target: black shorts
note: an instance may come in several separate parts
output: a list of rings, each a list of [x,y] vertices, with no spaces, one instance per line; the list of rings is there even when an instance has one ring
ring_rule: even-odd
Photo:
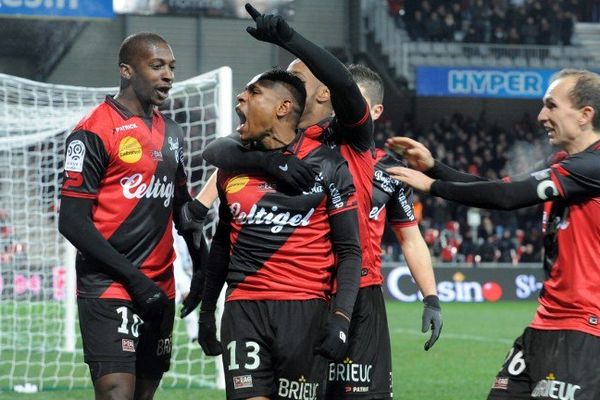
[[[106,374],[126,372],[148,379],[160,379],[163,373],[169,369],[172,343],[172,333],[175,309],[173,300],[161,318],[155,321],[143,321],[134,311],[131,301],[112,299],[78,298],[79,321],[83,344],[84,360],[89,366],[93,381]]]
[[[327,359],[314,354],[314,349],[322,333],[323,325],[328,315],[328,305],[325,301],[316,299],[297,301],[233,301],[225,303],[221,328],[221,340],[223,347],[223,362],[225,374],[227,399],[242,399],[258,396],[265,396],[273,399],[289,399],[298,398],[323,399],[323,395],[326,378]]]
[[[331,363],[328,370],[327,399],[335,400],[340,399],[374,399],[393,398],[392,389],[392,367],[390,339],[383,293],[380,286],[368,286],[359,290],[352,317],[349,333],[350,342],[347,360],[339,364]]]
[[[522,336],[517,338],[493,384],[488,397],[489,400],[509,399],[552,399],[575,400],[600,400],[600,338],[592,335],[577,331],[559,330],[555,331],[526,328]]]

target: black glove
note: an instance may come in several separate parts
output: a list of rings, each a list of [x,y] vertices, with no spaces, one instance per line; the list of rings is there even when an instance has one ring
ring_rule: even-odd
[[[291,155],[285,155],[279,151],[273,151],[265,153],[263,168],[266,174],[274,178],[279,182],[283,184],[296,193],[300,193],[304,191],[310,191],[315,182],[316,170],[309,164]]]
[[[275,44],[285,48],[285,43],[292,38],[294,31],[281,16],[269,14],[263,15],[251,5],[248,2],[245,7],[248,13],[256,23],[256,27],[247,27],[246,31],[251,35],[258,40]]]
[[[169,303],[169,299],[168,298],[162,289],[160,289],[156,283],[146,276],[140,273],[139,277],[133,282],[127,288],[139,316],[145,321],[156,319],[162,316],[162,315]]]
[[[440,336],[443,324],[440,305],[438,296],[434,295],[430,295],[423,298],[424,308],[422,318],[422,332],[426,333],[431,326],[432,331],[430,339],[425,342],[424,349],[426,352],[433,346]]]
[[[342,360],[346,355],[349,343],[348,333],[350,322],[346,317],[337,313],[334,313],[325,327],[325,330],[317,347],[315,353],[323,356],[330,360],[337,362]]]
[[[189,292],[182,302],[183,307],[180,312],[180,317],[184,318],[194,310],[200,303],[202,301],[204,285],[205,276],[204,271],[198,271],[193,274],[192,278]]]
[[[217,340],[216,333],[216,325],[214,311],[201,311],[199,318],[198,342],[204,352],[208,356],[216,356],[222,354],[222,344]]]
[[[178,216],[175,220],[175,225],[177,230],[181,235],[184,233],[191,232],[193,236],[193,247],[200,250],[201,245],[204,222],[209,209],[197,200],[194,199],[182,205],[179,211]]]

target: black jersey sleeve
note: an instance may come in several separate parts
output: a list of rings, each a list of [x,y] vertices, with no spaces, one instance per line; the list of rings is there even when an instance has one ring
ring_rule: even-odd
[[[340,311],[349,318],[351,317],[359,286],[361,266],[362,259],[359,235],[358,218],[356,208],[345,212],[335,214],[329,218],[331,229],[331,239],[336,256],[337,262],[336,280],[337,284],[337,293],[333,307],[333,311]]]
[[[226,281],[227,274],[230,260],[230,236],[231,226],[230,228],[231,214],[226,201],[221,192],[220,194],[219,221],[216,232],[211,244],[208,259],[209,261],[206,266],[205,275],[204,293],[201,308],[201,312],[214,312],[221,291]]]
[[[440,197],[474,207],[508,210],[525,207],[559,197],[559,191],[551,176],[549,168],[531,173],[526,177],[515,180],[508,179],[500,181],[463,182],[448,182],[436,179],[431,186],[431,194]]]
[[[63,196],[87,198],[95,198],[99,185],[102,180],[109,161],[109,157],[108,152],[101,138],[94,133],[83,130],[79,130],[71,133],[66,141],[66,149],[63,180],[61,192]]]
[[[356,208],[355,187],[346,162],[336,155],[337,164],[323,167],[322,173],[329,176],[324,176],[324,182],[328,196],[327,205],[329,214],[332,215],[346,210],[352,208]]]
[[[386,205],[387,211],[386,217],[389,222],[394,225],[406,225],[416,223],[416,218],[414,213],[413,194],[413,189],[410,187],[400,182],[397,181],[393,195]]]
[[[476,175],[461,172],[450,167],[444,164],[438,160],[435,160],[434,166],[430,169],[424,172],[429,176],[433,178],[438,179],[445,181],[460,182],[466,183],[467,182],[478,182],[487,181],[487,179]]]
[[[59,230],[81,253],[98,261],[102,268],[102,272],[107,274],[116,281],[125,285],[130,294],[143,286],[147,285],[149,279],[122,254],[117,251],[101,234],[94,225],[91,216],[94,200],[90,199],[64,196],[62,199],[59,214]]]
[[[315,76],[325,85],[329,88],[332,102],[339,128],[334,130],[336,136],[344,140],[360,151],[365,151],[373,147],[373,125],[370,115],[369,108],[358,87],[347,68],[334,56],[330,52],[308,40],[295,31],[290,39],[284,44],[286,48],[304,62]]]
[[[264,172],[264,152],[249,149],[243,145],[238,134],[233,134],[225,137],[217,138],[205,147],[202,153],[202,156],[206,162],[224,171],[231,172]]]

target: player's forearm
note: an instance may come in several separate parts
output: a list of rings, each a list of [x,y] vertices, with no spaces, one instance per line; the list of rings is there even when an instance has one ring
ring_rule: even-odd
[[[430,169],[424,172],[429,176],[433,178],[445,181],[456,182],[461,182],[465,183],[470,182],[475,182],[488,181],[488,179],[479,176],[458,171],[444,164],[438,160],[435,160],[434,166]]]
[[[205,207],[210,208],[214,202],[218,198],[217,181],[217,171],[215,170],[212,174],[209,179],[202,188],[200,192],[195,199],[202,203]]]
[[[292,37],[286,44],[286,48],[306,64],[310,70],[322,83],[328,87],[331,93],[332,103],[337,117],[343,122],[347,124],[355,124],[361,120],[365,115],[367,110],[367,104],[360,91],[347,68],[334,56],[330,52],[306,39],[296,31]]]
[[[229,228],[227,224],[220,222],[212,242],[208,259],[206,267],[203,299],[201,307],[201,311],[206,312],[214,312],[221,291],[225,283],[226,279],[230,256]]]
[[[406,228],[402,228],[395,226],[393,228],[402,250],[405,259],[412,276],[416,283],[420,291],[424,297],[431,295],[437,295],[436,283],[431,259],[429,250],[419,231],[418,226]]]
[[[435,196],[441,197],[445,199],[458,202],[469,206],[481,208],[509,210],[530,206],[544,201],[539,196],[537,192],[537,184],[531,179],[515,182],[495,181],[474,182],[464,183],[435,180],[431,186],[430,193]]]
[[[117,251],[100,233],[96,228],[91,218],[91,211],[94,200],[62,196],[59,217],[59,231],[85,256],[98,261],[102,268],[102,272],[107,274],[113,279],[129,287],[133,285],[140,279],[146,278],[142,272],[137,268],[122,254]]]
[[[350,210],[330,216],[331,236],[337,261],[337,270],[336,274],[337,292],[333,309],[336,312],[341,311],[346,317],[350,318],[352,313],[359,287],[362,258],[360,242],[358,231],[357,210]]]
[[[235,172],[239,171],[246,172],[264,172],[264,160],[265,156],[264,152],[253,150],[247,150],[233,135],[228,137],[219,138],[210,143],[203,151],[202,156],[206,162],[226,172]]]

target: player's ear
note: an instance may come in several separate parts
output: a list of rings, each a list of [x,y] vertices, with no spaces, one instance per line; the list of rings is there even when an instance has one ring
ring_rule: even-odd
[[[119,66],[120,74],[121,78],[129,80],[132,76],[133,75],[133,71],[132,67],[128,64],[124,63],[120,63]]]
[[[592,121],[595,115],[595,111],[593,107],[589,106],[586,106],[581,109],[580,117],[579,115],[578,121],[579,125],[583,125],[592,124]]]
[[[382,104],[375,104],[371,110],[371,116],[373,121],[377,120],[380,117],[384,110],[384,108]]]
[[[286,97],[279,105],[276,111],[277,117],[282,118],[288,115],[293,112],[293,103],[291,99],[287,98]]]
[[[319,85],[316,91],[316,100],[320,103],[324,103],[330,100],[331,95],[329,90],[327,86],[323,85]]]

